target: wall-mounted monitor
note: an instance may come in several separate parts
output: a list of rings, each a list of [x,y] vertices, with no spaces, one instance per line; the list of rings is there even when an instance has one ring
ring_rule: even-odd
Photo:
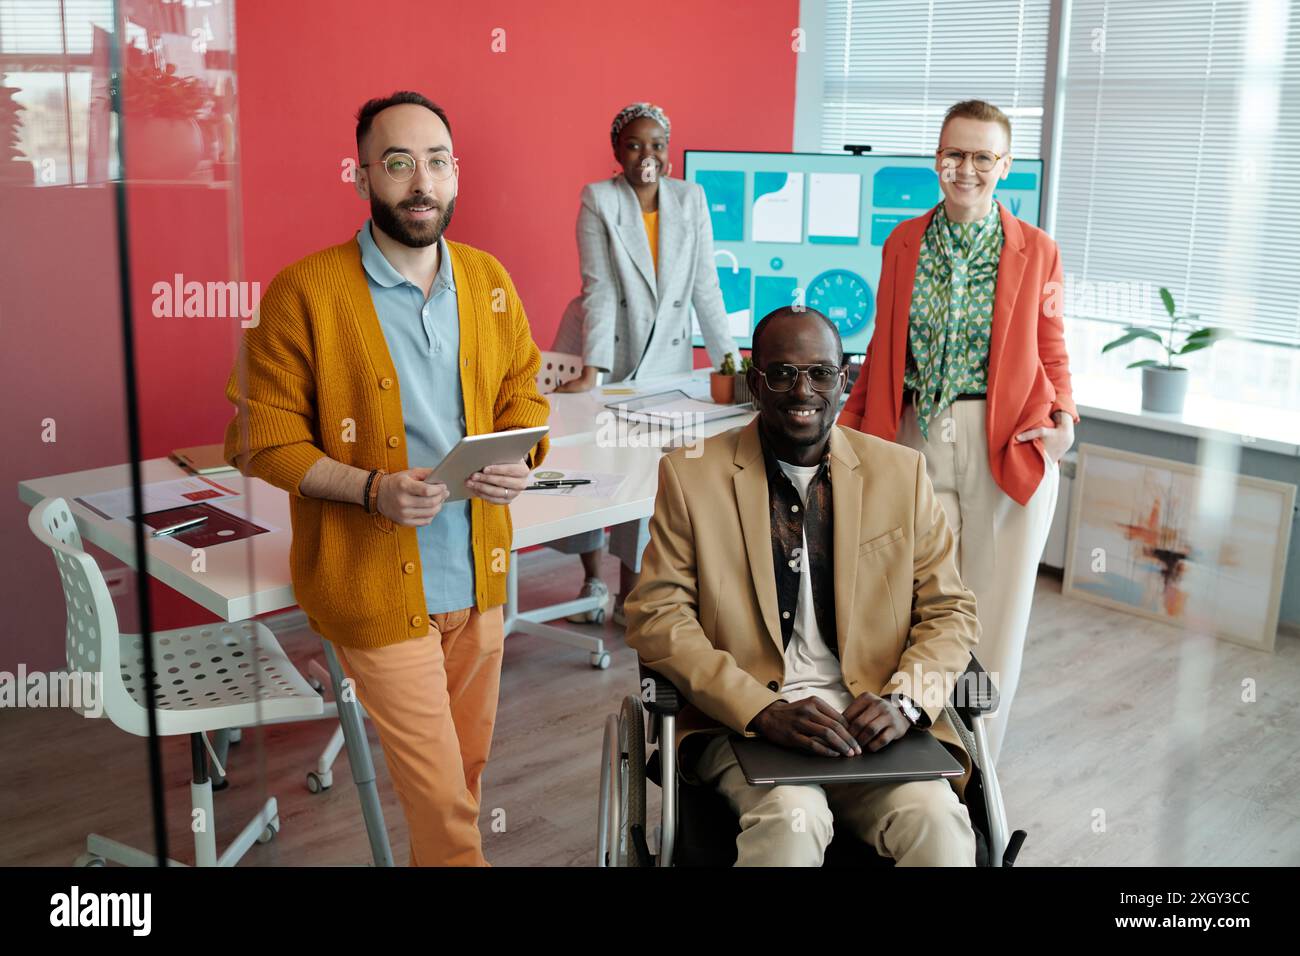
[[[772,310],[798,301],[827,315],[839,328],[847,353],[864,353],[875,325],[877,287],[884,240],[899,222],[920,215],[938,203],[941,195],[934,157],[873,154],[850,155],[687,150],[685,176],[705,189],[713,229],[715,258],[725,307],[737,346],[749,348],[754,324]],[[1039,223],[1043,164],[1041,160],[1014,160],[1008,176],[997,184],[994,196],[1015,215],[1032,225]],[[696,326],[695,345],[703,345]]]

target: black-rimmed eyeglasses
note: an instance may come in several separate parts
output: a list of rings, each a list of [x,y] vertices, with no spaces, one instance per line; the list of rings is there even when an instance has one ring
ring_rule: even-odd
[[[805,366],[797,366],[785,363],[773,363],[757,371],[763,378],[768,388],[775,392],[785,392],[794,388],[800,375],[806,375],[813,390],[820,392],[830,391],[838,384],[844,370],[834,365],[817,364]]]

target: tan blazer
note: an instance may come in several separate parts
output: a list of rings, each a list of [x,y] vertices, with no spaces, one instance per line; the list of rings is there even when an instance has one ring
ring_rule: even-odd
[[[673,681],[689,701],[678,722],[678,737],[723,726],[743,735],[752,718],[777,699],[785,669],[774,572],[766,469],[755,421],[707,440],[701,449],[677,448],[660,460],[656,504],[638,584],[626,600],[627,640],[645,664]],[[955,787],[962,794],[972,764],[943,713],[944,695],[921,690],[949,686],[965,670],[979,635],[974,594],[961,583],[955,563],[955,539],[917,450],[835,425],[830,437],[837,644],[845,683],[851,694],[907,692],[930,717],[933,734],[947,745],[967,771]]]

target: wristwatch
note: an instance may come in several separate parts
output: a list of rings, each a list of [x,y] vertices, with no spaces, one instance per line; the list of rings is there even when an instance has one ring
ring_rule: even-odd
[[[900,694],[891,694],[888,699],[898,707],[907,719],[912,727],[920,727],[923,719],[922,713],[916,705],[907,696]]]

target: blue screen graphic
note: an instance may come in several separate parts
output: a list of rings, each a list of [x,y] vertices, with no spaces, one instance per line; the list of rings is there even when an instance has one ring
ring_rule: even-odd
[[[704,188],[713,228],[715,259],[732,334],[739,347],[749,348],[754,324],[771,310],[800,302],[825,314],[839,327],[847,353],[864,353],[873,332],[883,243],[899,222],[918,216],[938,203],[941,193],[933,157],[868,154],[860,156],[687,150],[685,177]],[[994,196],[1013,214],[1032,225],[1038,225],[1043,165],[1040,160],[1015,160],[1007,178],[998,183]],[[696,327],[695,345],[703,344]]]

